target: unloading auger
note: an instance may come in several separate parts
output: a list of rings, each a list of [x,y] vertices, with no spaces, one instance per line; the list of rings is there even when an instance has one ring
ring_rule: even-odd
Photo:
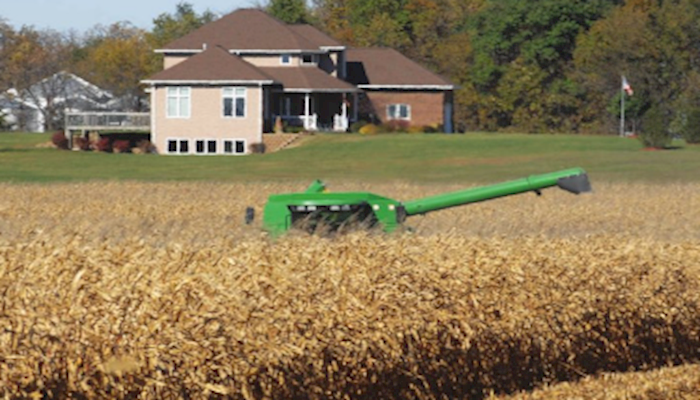
[[[539,195],[543,189],[555,186],[575,194],[591,191],[591,186],[586,172],[579,167],[565,170],[527,177],[511,181],[407,201],[403,202],[367,192],[327,192],[324,183],[319,180],[314,181],[305,192],[271,195],[263,211],[263,228],[274,236],[278,236],[293,228],[299,228],[312,232],[322,228],[327,231],[335,231],[345,227],[380,228],[386,232],[395,231],[408,217],[449,208],[527,192],[534,192]],[[246,214],[246,220],[249,224],[253,218],[253,210],[249,208]]]

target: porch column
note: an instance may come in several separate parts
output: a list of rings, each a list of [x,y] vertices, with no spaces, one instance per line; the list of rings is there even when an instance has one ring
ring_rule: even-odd
[[[341,115],[344,122],[344,125],[347,125],[347,96],[344,92],[342,95],[342,102]]]
[[[358,120],[359,97],[357,92],[354,92],[353,95],[353,122],[357,122]]]
[[[305,107],[305,112],[304,127],[307,131],[308,130],[310,129],[309,125],[310,125],[309,121],[310,107],[310,97],[309,93],[305,93],[304,103]]]

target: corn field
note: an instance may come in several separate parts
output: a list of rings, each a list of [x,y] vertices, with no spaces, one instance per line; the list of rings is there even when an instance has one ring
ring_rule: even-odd
[[[259,229],[262,207],[268,194],[303,190],[306,184],[100,183],[0,186],[0,398],[235,399],[440,399],[514,396],[518,398],[613,398],[601,394],[608,382],[617,382],[619,398],[700,398],[697,364],[700,359],[700,184],[595,184],[593,195],[574,196],[559,190],[545,190],[542,197],[521,195],[409,218],[410,231],[388,235],[376,232],[356,232],[332,238],[293,233],[274,241]],[[405,200],[460,188],[456,186],[397,183],[376,185],[328,183],[332,191],[365,190]],[[258,215],[253,226],[243,224],[244,207],[254,205]]]

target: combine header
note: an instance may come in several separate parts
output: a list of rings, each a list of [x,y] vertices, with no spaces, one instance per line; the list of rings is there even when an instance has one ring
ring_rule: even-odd
[[[293,228],[298,228],[311,232],[321,229],[333,231],[352,226],[367,228],[379,227],[386,232],[391,232],[397,229],[408,217],[448,208],[532,191],[540,195],[540,190],[555,186],[575,194],[592,191],[586,172],[578,167],[561,171],[538,175],[502,183],[469,189],[403,202],[366,192],[327,193],[324,183],[318,180],[314,182],[302,193],[279,194],[270,196],[263,212],[263,228],[275,237]],[[249,224],[253,218],[252,209],[249,209],[245,218]]]

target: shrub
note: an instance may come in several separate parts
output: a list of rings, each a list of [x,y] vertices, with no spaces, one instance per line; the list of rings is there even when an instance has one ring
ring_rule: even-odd
[[[409,121],[403,120],[390,120],[382,125],[382,129],[386,132],[395,133],[404,133],[408,132],[410,125]]]
[[[67,150],[69,149],[68,144],[69,146],[69,142],[65,135],[63,131],[58,131],[53,134],[51,138],[51,142],[59,149]]]
[[[111,140],[107,137],[101,137],[95,144],[95,148],[97,151],[106,152],[111,152],[112,150],[112,144]]]
[[[92,148],[91,147],[90,141],[86,138],[82,137],[79,137],[74,140],[74,146],[83,151],[88,151]]]
[[[369,124],[368,122],[363,120],[359,120],[351,124],[349,128],[350,132],[356,133],[360,131],[361,128]]]
[[[250,146],[251,152],[254,154],[264,154],[266,150],[266,146],[265,143],[259,142],[261,143],[252,143]]]
[[[361,135],[374,135],[378,133],[379,129],[380,128],[376,125],[372,124],[367,124],[358,130]]]
[[[657,106],[652,106],[645,114],[643,118],[643,128],[638,137],[645,147],[661,149],[666,147],[671,143],[672,137],[668,128],[668,120],[662,109]]]
[[[144,154],[152,154],[156,153],[156,149],[154,145],[148,140],[144,139],[137,142],[136,148],[140,149],[139,150],[139,153]]]
[[[408,129],[408,133],[414,133],[412,134],[419,133],[424,133],[425,131],[425,127],[421,126],[410,126]]]
[[[688,144],[700,144],[700,108],[694,108],[688,112],[685,123],[681,131],[682,136]]]
[[[129,152],[131,148],[131,143],[127,140],[115,140],[112,145],[113,151],[117,153],[125,153]]]

